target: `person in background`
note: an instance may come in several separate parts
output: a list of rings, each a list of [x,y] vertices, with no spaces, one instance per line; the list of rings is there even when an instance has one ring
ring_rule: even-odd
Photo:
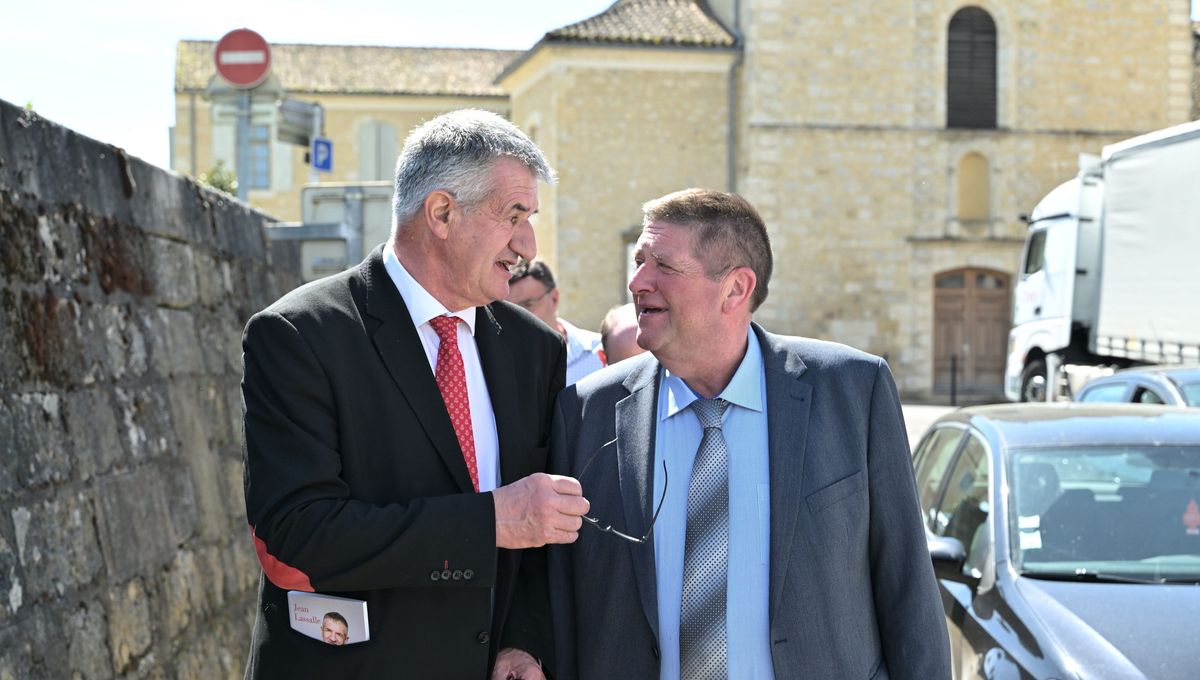
[[[615,306],[608,311],[601,324],[600,329],[602,348],[600,356],[606,365],[611,365],[647,351],[637,344],[637,336],[638,324],[635,306],[632,302],[627,304]]]
[[[525,308],[559,333],[565,339],[567,350],[566,385],[571,385],[591,373],[603,368],[605,364],[600,355],[601,339],[598,333],[578,328],[558,316],[559,292],[550,268],[540,259],[520,262],[513,270],[508,301]]]

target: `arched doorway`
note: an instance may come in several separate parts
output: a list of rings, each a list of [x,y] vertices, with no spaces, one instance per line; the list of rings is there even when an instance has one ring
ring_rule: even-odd
[[[935,274],[934,299],[934,340],[933,383],[935,392],[948,393],[952,388],[952,380],[956,379],[955,391],[960,394],[1002,395],[1008,332],[1010,327],[1010,276],[1000,271],[978,268],[964,268]]]

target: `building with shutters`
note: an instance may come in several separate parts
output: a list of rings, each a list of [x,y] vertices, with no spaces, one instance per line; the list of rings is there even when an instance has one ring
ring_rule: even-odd
[[[641,202],[685,186],[738,190],[757,206],[768,224],[777,259],[769,297],[755,318],[775,331],[842,341],[888,358],[903,393],[917,397],[964,396],[999,398],[1014,280],[1025,228],[1022,218],[1047,191],[1076,174],[1079,153],[1098,153],[1105,144],[1189,120],[1196,115],[1196,40],[1186,0],[1102,4],[1073,0],[1032,4],[1016,0],[844,3],[833,5],[802,0],[620,0],[598,16],[552,31],[525,52],[274,45],[274,75],[267,86],[324,104],[337,152],[332,180],[387,178],[397,142],[418,121],[443,110],[472,105],[504,113],[540,143],[561,176],[557,187],[543,188],[537,228],[540,252],[553,266],[562,291],[562,314],[581,325],[596,327],[607,308],[625,299],[630,247],[639,232]],[[211,41],[179,45],[172,167],[193,175],[232,155],[232,120],[212,88]],[[302,150],[266,140],[250,202],[286,219],[297,219],[299,188],[309,177]]]

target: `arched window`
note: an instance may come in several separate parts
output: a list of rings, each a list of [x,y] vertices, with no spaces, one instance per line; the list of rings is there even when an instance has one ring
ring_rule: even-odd
[[[979,153],[972,152],[964,155],[959,163],[957,173],[957,210],[960,223],[983,222],[990,219],[990,196],[989,167],[987,159]]]
[[[947,128],[995,128],[997,124],[997,97],[996,90],[997,52],[996,29],[994,21],[986,11],[977,7],[966,7],[955,13],[949,22],[947,56]]]

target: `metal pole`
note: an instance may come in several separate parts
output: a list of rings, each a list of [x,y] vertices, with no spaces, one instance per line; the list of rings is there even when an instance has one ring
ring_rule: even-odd
[[[246,203],[248,199],[249,180],[252,173],[250,153],[251,122],[250,93],[246,91],[238,92],[235,164],[235,170],[237,178],[237,198]]]
[[[950,386],[951,400],[951,405],[957,406],[957,396],[956,392],[957,384],[957,355],[952,354],[950,358],[951,364],[951,382]]]

